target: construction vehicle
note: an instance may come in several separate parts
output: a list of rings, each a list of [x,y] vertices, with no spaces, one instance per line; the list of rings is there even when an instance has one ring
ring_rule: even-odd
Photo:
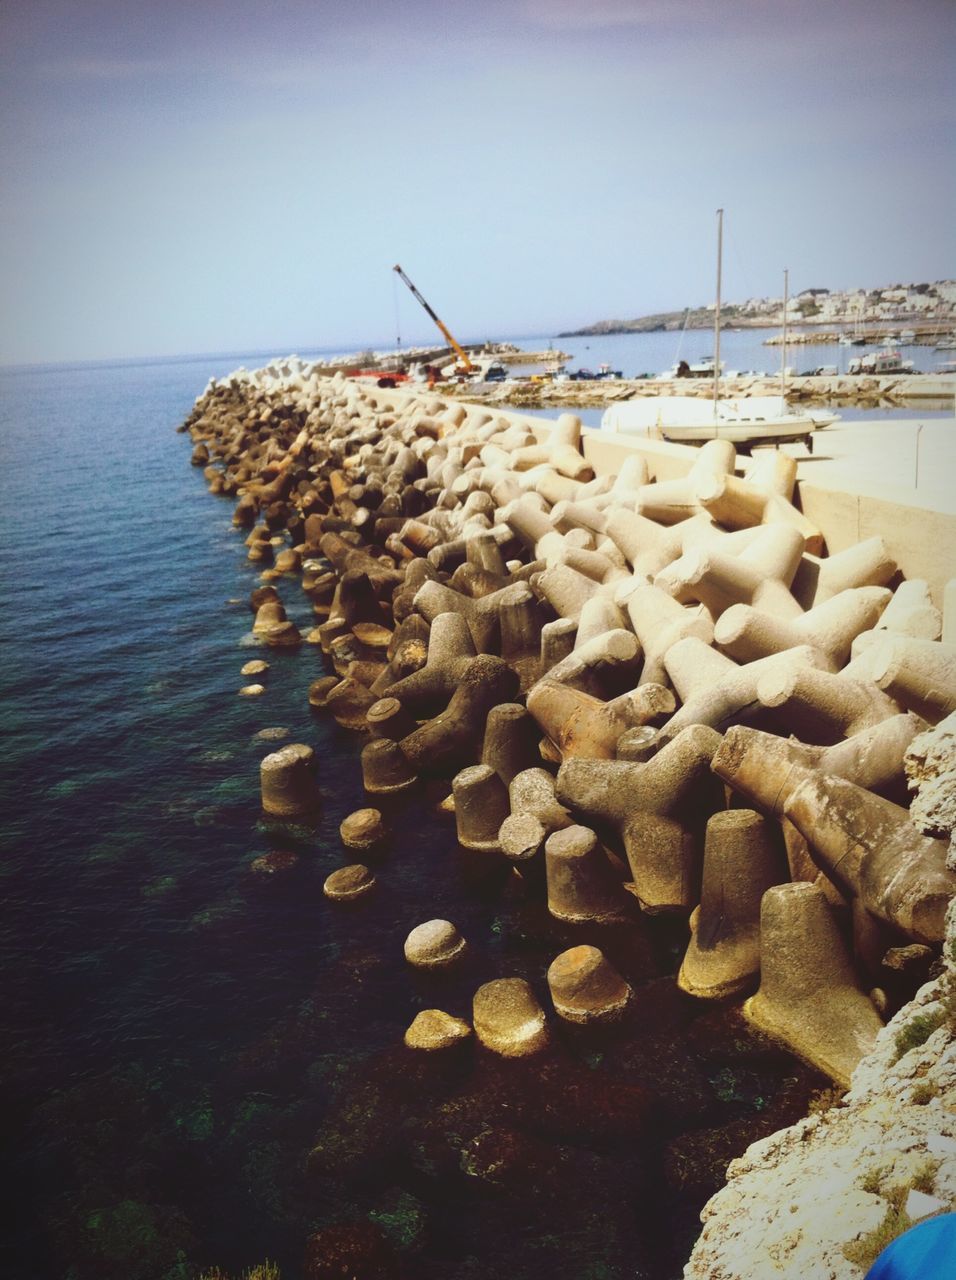
[[[456,354],[459,371],[465,373],[472,373],[475,367],[466,352],[456,340],[404,271],[400,265],[396,264],[393,269],[398,275],[438,328]]]

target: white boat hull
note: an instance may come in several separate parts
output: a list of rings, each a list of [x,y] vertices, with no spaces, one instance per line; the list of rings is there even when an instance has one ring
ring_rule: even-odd
[[[600,422],[603,431],[652,436],[678,442],[700,443],[717,438],[726,439],[736,444],[800,439],[836,420],[837,415],[819,411],[790,412],[780,397],[747,397],[718,400],[716,410],[712,401],[694,397],[661,396],[642,398],[609,406]]]

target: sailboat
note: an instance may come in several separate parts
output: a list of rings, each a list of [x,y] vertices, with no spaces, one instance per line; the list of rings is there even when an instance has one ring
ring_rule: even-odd
[[[785,277],[783,357],[780,394],[776,396],[720,397],[720,332],[723,220],[723,209],[718,209],[717,278],[714,335],[713,387],[711,400],[685,395],[649,396],[612,404],[601,418],[601,430],[608,432],[647,435],[677,442],[700,443],[719,438],[742,445],[804,439],[808,440],[813,431],[836,420],[838,415],[817,411],[792,412],[785,400],[788,272]]]

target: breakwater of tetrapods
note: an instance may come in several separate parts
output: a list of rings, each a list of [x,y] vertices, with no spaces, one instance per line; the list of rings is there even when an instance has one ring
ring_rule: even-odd
[[[937,962],[956,885],[938,815],[910,812],[907,773],[931,784],[926,738],[956,710],[956,621],[919,578],[903,579],[885,541],[875,536],[828,556],[823,531],[794,504],[795,462],[779,452],[759,456],[741,476],[730,444],[713,440],[667,479],[637,450],[612,474],[594,474],[573,414],[546,426],[479,406],[322,378],[293,360],[210,383],[185,424],[211,492],[230,498],[263,584],[252,593],[253,630],[266,655],[244,668],[244,697],[267,693],[269,649],[319,645],[330,673],[302,690],[311,707],[362,738],[361,769],[368,804],[342,821],[343,864],[324,883],[330,910],[350,911],[360,933],[362,904],[388,891],[387,841],[405,795],[424,791],[448,822],[448,841],[565,926],[567,943],[537,976],[503,972],[477,986],[466,1012],[433,1004],[410,1018],[402,1047],[411,1073],[472,1061],[545,1064],[567,1039],[654,1033],[629,1021],[641,1000],[625,940],[674,920],[686,926],[675,986],[695,1001],[742,1009],[746,1022],[842,1088]],[[277,822],[305,820],[321,801],[321,762],[307,741],[266,754],[257,780],[264,813]],[[422,884],[420,916],[394,961],[435,977],[460,970],[480,941],[429,911],[429,885]],[[469,1149],[472,1164],[508,1170],[535,1168],[533,1140],[520,1124]],[[288,619],[282,594],[305,591],[316,622],[306,633]],[[270,854],[256,874],[280,880],[292,861]],[[508,1076],[495,1076],[500,1105],[508,1109]],[[357,1237],[341,1249],[373,1247]]]

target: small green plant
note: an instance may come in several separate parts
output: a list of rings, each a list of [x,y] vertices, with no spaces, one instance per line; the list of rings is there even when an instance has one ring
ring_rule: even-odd
[[[244,1270],[236,1280],[281,1280],[279,1266],[267,1260],[262,1263],[253,1266]],[[218,1267],[214,1267],[200,1274],[197,1280],[232,1280],[231,1276]]]
[[[844,1257],[865,1271],[869,1268],[886,1246],[908,1229],[913,1224],[904,1209],[891,1204],[878,1226],[858,1239],[844,1245],[842,1251]]]
[[[888,1170],[888,1166],[874,1166],[864,1175],[859,1184],[862,1190],[868,1193],[877,1195],[881,1194],[881,1189],[883,1180]]]
[[[926,1105],[939,1095],[940,1090],[938,1085],[934,1082],[926,1080],[919,1080],[913,1087],[910,1097],[911,1102],[917,1105]]]
[[[952,971],[948,971],[941,982],[940,1001],[943,1012],[943,1019],[951,1034],[956,1036],[956,976]],[[956,950],[956,943],[951,944]]]
[[[836,1085],[817,1090],[809,1097],[807,1109],[809,1115],[820,1114],[840,1105],[845,1094],[845,1090]]]
[[[915,1170],[910,1182],[911,1188],[926,1194],[932,1194],[935,1184],[935,1179],[941,1162],[928,1156]]]
[[[914,1171],[908,1182],[884,1189],[883,1184],[890,1166],[875,1166],[866,1173],[860,1183],[861,1188],[868,1193],[880,1195],[889,1203],[886,1212],[877,1227],[859,1238],[844,1245],[842,1251],[847,1260],[867,1270],[886,1246],[910,1227],[912,1222],[904,1207],[911,1189],[932,1194],[940,1162],[928,1157]]]
[[[922,1046],[943,1023],[946,1015],[943,1008],[932,1012],[915,1014],[895,1035],[896,1062],[912,1049]]]

